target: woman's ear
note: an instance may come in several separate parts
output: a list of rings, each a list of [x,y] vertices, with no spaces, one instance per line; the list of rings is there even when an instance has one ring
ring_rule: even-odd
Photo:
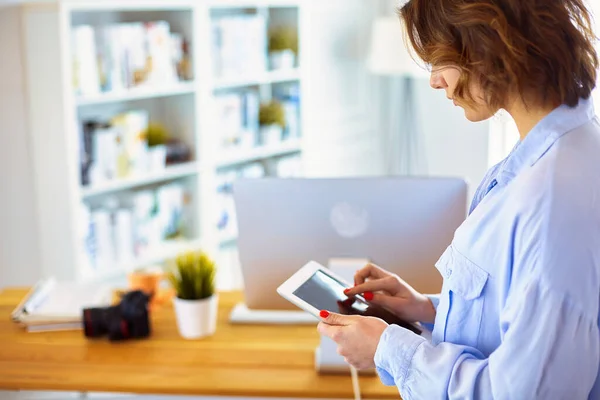
[[[442,71],[437,71],[433,70],[430,75],[430,86],[434,89],[445,89],[448,85],[444,78],[442,73],[440,72]]]

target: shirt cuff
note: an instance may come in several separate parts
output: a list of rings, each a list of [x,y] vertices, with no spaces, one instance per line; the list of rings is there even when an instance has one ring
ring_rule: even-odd
[[[436,310],[436,312],[440,301],[440,295],[438,294],[434,294],[436,295],[426,295],[427,298],[431,301],[433,305]]]
[[[389,386],[394,385],[402,388],[414,355],[419,345],[426,341],[426,339],[408,330],[396,325],[389,325],[381,336],[374,358],[377,371],[382,383]]]
[[[437,313],[437,309],[440,301],[440,296],[441,295],[438,294],[434,295],[426,295],[426,296],[431,302]],[[434,328],[434,323],[429,323],[423,322],[421,321],[420,323],[422,327],[426,329],[430,332],[433,332]]]

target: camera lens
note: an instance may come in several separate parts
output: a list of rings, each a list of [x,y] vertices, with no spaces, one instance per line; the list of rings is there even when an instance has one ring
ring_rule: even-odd
[[[150,336],[150,328],[149,317],[147,308],[149,297],[141,291],[134,291],[126,294],[119,305],[103,308],[94,308],[84,309],[83,313],[84,331],[85,337],[94,338],[106,336],[112,341],[126,340],[132,338],[141,338]]]
[[[110,318],[107,314],[111,313],[110,312],[109,308],[91,308],[89,309],[85,309],[83,314],[84,328],[84,332],[86,337],[94,338],[99,337],[105,336],[108,332],[108,327],[106,321]]]

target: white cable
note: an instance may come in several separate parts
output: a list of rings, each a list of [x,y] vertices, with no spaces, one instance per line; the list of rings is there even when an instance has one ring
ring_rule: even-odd
[[[350,366],[350,368],[352,383],[354,395],[354,400],[361,400],[361,395],[359,381],[358,373],[356,369],[352,366]]]

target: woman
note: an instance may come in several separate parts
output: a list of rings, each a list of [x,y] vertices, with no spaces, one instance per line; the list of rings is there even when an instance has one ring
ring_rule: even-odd
[[[594,50],[590,16],[582,0],[411,0],[399,11],[416,54],[432,67],[430,86],[445,90],[447,97],[463,110],[470,121],[486,120],[503,108],[515,119],[522,139],[504,161],[490,170],[476,192],[468,218],[456,232],[453,241],[436,265],[445,280],[440,295],[427,297],[416,291],[398,277],[372,264],[355,274],[355,287],[346,291],[349,296],[359,293],[410,321],[419,321],[432,330],[432,341],[397,326],[389,326],[379,319],[322,312],[319,331],[337,342],[339,351],[349,363],[360,369],[376,367],[384,384],[396,385],[404,399],[600,399],[600,309],[600,126],[589,97],[595,85],[598,59]]]

